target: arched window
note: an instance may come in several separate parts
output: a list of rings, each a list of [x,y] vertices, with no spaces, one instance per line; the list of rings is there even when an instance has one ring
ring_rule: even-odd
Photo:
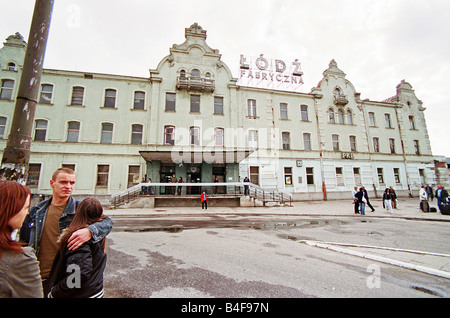
[[[353,117],[352,112],[351,110],[347,110],[346,115],[346,121],[348,125],[353,125]]]
[[[338,123],[340,124],[344,124],[344,113],[342,109],[339,109],[338,112]]]
[[[331,108],[329,108],[328,111],[329,119],[329,123],[330,123],[334,124],[335,122],[335,114],[333,109]]]
[[[200,77],[200,71],[197,69],[193,69],[191,72],[191,77],[194,78],[199,79]]]

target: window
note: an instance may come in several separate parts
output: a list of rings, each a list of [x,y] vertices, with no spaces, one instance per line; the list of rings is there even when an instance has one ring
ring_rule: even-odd
[[[61,167],[64,168],[68,168],[73,170],[74,172],[75,170],[76,165],[74,164],[62,164]]]
[[[292,167],[284,167],[284,175],[285,183],[286,185],[290,185],[294,184],[292,182]]]
[[[139,180],[140,172],[140,166],[138,165],[130,165],[128,171],[128,188],[140,183],[140,178]]]
[[[330,107],[328,111],[329,119],[329,123],[330,123],[334,124],[335,122],[335,114],[333,109],[331,108]]]
[[[334,135],[336,134],[332,135],[332,141],[333,147],[333,151],[339,151],[339,135]]]
[[[282,132],[282,149],[287,150],[291,149],[290,148],[290,133],[288,132]]]
[[[354,184],[358,186],[362,185],[361,180],[360,169],[359,167],[355,167],[353,168],[354,180]]]
[[[378,180],[379,184],[384,184],[383,169],[384,168],[377,168],[377,170]]]
[[[223,97],[214,97],[214,114],[223,114]]]
[[[44,104],[51,104],[52,100],[53,90],[53,85],[49,84],[42,84],[41,87],[40,98],[39,103]]]
[[[176,94],[174,93],[166,93],[166,98],[165,111],[175,111],[176,109]]]
[[[45,120],[36,120],[35,123],[35,132],[34,141],[45,141],[46,137],[47,125],[47,121]]]
[[[389,142],[390,152],[391,154],[395,154],[396,153],[395,150],[395,139],[391,138],[389,138]]]
[[[348,125],[353,125],[353,117],[352,112],[351,110],[347,110],[346,115],[346,120]]]
[[[419,174],[420,184],[424,185],[428,182],[426,182],[425,174],[425,170],[423,169],[419,169]]]
[[[108,144],[112,143],[113,125],[112,123],[102,123],[101,138],[101,143]]]
[[[419,142],[418,140],[413,140],[414,150],[414,154],[419,155],[420,155]]]
[[[200,128],[198,127],[190,127],[190,145],[200,145]]]
[[[198,69],[194,69],[191,71],[191,75],[192,79],[196,80],[195,79],[199,80],[200,78],[200,71]]]
[[[2,80],[2,83],[0,93],[0,100],[12,100],[13,90],[14,85],[14,81],[12,80]]]
[[[409,120],[410,128],[411,130],[415,130],[416,129],[414,121],[414,116],[409,116]]]
[[[306,180],[308,185],[314,185],[314,168],[312,167],[307,167],[306,170]]]
[[[71,105],[83,105],[84,95],[84,87],[82,87],[76,86],[78,87],[73,87],[72,92]]]
[[[336,182],[337,186],[344,186],[343,169],[342,167],[337,167],[335,168],[336,178]]]
[[[131,144],[139,145],[142,144],[143,132],[143,125],[137,124],[133,124],[132,127]]]
[[[200,95],[191,95],[190,98],[190,112],[195,113],[199,113],[200,111]]]
[[[7,118],[5,117],[0,117],[0,139],[4,139],[6,130],[6,126]]]
[[[375,115],[373,112],[370,112],[368,113],[369,117],[369,126],[374,127],[376,126]]]
[[[145,92],[139,91],[138,91],[134,93],[134,100],[133,109],[137,109],[142,110],[145,108]]]
[[[285,103],[280,103],[280,118],[284,120],[287,120],[288,118],[288,108],[287,110],[288,105]]]
[[[390,114],[385,114],[385,127],[388,128],[392,128],[391,117],[390,119]]]
[[[41,164],[29,164],[29,168],[27,180],[26,185],[29,187],[38,187],[40,176]]]
[[[356,136],[349,136],[350,148],[350,149],[352,152],[356,152]]]
[[[380,152],[379,143],[379,139],[378,137],[374,137],[373,140],[373,151],[376,153]]]
[[[104,108],[115,108],[116,106],[116,94],[117,94],[116,90],[112,89],[106,89],[105,94]]]
[[[97,168],[97,179],[96,186],[99,187],[106,187],[108,186],[109,172],[109,165],[98,165]]]
[[[309,121],[308,114],[308,106],[306,105],[302,105],[300,106],[301,112],[301,120],[304,121]]]
[[[259,167],[257,166],[251,166],[250,169],[250,182],[256,185],[259,185]]]
[[[257,149],[258,147],[258,134],[257,130],[249,130],[248,135],[248,142],[249,148],[253,149]]]
[[[256,116],[256,100],[249,99],[247,102],[248,113],[248,117],[251,117],[255,118]]]
[[[80,129],[80,122],[74,121],[68,123],[67,142],[78,142],[79,135]]]
[[[338,123],[340,124],[344,124],[344,113],[342,109],[339,109],[338,112]]]
[[[396,184],[401,183],[400,181],[400,177],[399,168],[393,168],[394,178]]]
[[[311,134],[309,133],[305,133],[304,132],[303,137],[304,150],[311,150]]]
[[[224,129],[222,128],[215,128],[214,133],[215,142],[215,146],[224,146]]]
[[[165,126],[164,129],[164,144],[167,145],[174,145],[175,137],[175,127],[173,126]]]
[[[16,66],[15,63],[11,62],[7,64],[7,70],[10,71],[14,71],[16,70]]]

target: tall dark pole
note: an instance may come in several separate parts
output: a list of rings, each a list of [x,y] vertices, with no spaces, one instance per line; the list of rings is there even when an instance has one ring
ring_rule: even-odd
[[[13,119],[11,129],[6,147],[3,152],[3,156],[0,168],[0,180],[5,179],[15,181],[24,184],[26,183],[30,156],[31,140],[31,136],[40,84],[45,51],[49,32],[54,0],[36,0],[34,10],[28,41],[22,74],[18,91]]]

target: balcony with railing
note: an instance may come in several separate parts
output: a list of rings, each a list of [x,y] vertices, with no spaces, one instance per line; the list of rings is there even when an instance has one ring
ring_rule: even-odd
[[[334,95],[334,104],[337,106],[344,106],[348,104],[348,99],[346,95],[338,94],[339,95]]]
[[[205,78],[193,76],[187,77],[189,76],[179,76],[178,78],[177,76],[177,81],[176,88],[179,90],[183,90],[199,92],[214,92],[215,88],[215,81],[210,78]]]

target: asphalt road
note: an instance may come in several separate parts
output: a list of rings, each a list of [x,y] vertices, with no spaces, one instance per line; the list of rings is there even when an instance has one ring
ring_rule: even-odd
[[[355,244],[363,244],[450,254],[449,237],[450,223],[417,220],[320,216],[312,217],[269,215],[255,216],[233,215],[200,216],[114,217],[114,230],[108,237],[108,261],[104,277],[105,297],[130,298],[293,298],[317,297],[326,298],[342,297],[346,298],[361,297],[450,297],[450,280],[445,278],[305,244],[304,240],[328,241]]]

